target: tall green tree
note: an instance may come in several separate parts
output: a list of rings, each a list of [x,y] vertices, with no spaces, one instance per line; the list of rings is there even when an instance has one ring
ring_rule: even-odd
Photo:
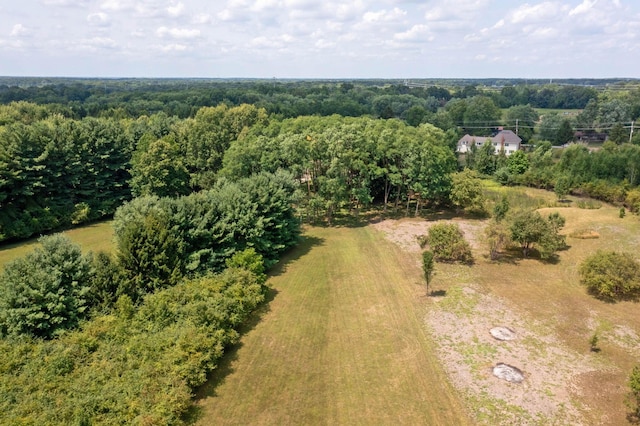
[[[497,127],[500,122],[502,114],[501,110],[495,104],[491,98],[484,96],[475,96],[467,100],[467,103],[463,118],[465,128],[469,128],[471,131],[475,130],[474,134],[490,134],[493,128]]]
[[[88,314],[91,266],[89,259],[82,255],[81,249],[66,237],[59,234],[39,239],[41,246],[26,255],[6,265],[0,277],[0,331],[7,334],[20,335],[25,334],[49,339],[68,329],[74,328]]]
[[[539,119],[539,115],[536,110],[529,105],[515,105],[508,109],[505,114],[506,126],[505,128],[517,132],[518,136],[522,138],[525,143],[529,141],[533,135],[535,126]]]
[[[450,197],[452,203],[457,207],[463,209],[469,209],[478,212],[484,212],[484,208],[485,198],[481,181],[477,173],[469,169],[466,169],[461,172],[452,174],[452,185]]]
[[[570,142],[574,140],[574,130],[569,120],[565,119],[562,120],[559,128],[553,141],[555,145],[563,145]]]
[[[122,292],[126,294],[135,301],[139,300],[146,294],[177,284],[184,275],[183,248],[183,243],[171,228],[166,212],[150,210],[146,214],[135,221],[125,223],[120,233],[117,233],[117,258],[125,277],[128,288]]]
[[[171,138],[163,138],[151,143],[144,152],[139,155],[131,170],[131,184],[132,192],[137,196],[155,195],[176,197],[190,192],[189,183],[189,174],[183,163],[177,146]]]

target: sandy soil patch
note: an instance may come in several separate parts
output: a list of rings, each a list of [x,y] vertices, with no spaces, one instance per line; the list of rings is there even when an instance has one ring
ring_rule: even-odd
[[[469,243],[472,249],[478,249],[480,246],[480,242],[477,236],[481,235],[486,225],[483,221],[450,220],[430,221],[426,221],[411,219],[402,219],[400,220],[385,220],[375,223],[373,227],[383,232],[387,239],[397,244],[406,251],[416,253],[421,251],[417,238],[420,235],[426,235],[429,229],[433,224],[440,223],[452,223],[457,224],[463,233],[465,238]]]

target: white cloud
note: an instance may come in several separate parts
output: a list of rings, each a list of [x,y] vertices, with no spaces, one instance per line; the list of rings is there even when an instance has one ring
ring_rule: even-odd
[[[192,19],[192,23],[200,25],[207,24],[211,23],[213,19],[212,18],[210,14],[206,13],[202,13],[195,15]]]
[[[115,12],[131,9],[131,3],[125,0],[106,0],[102,2],[100,7],[105,10],[117,11]]]
[[[569,12],[569,16],[572,16],[586,13],[592,9],[597,2],[597,0],[584,0],[581,4],[577,6]]]
[[[542,22],[557,17],[560,6],[554,2],[545,2],[533,5],[526,3],[513,11],[510,15],[510,21],[515,24]]]
[[[197,29],[175,28],[161,27],[156,30],[156,34],[160,37],[169,37],[177,39],[191,39],[199,37],[201,33],[201,31]]]
[[[319,49],[327,49],[332,48],[336,46],[336,43],[334,42],[329,41],[322,39],[320,39],[315,42],[315,47]]]
[[[186,45],[177,43],[173,43],[169,44],[160,46],[160,50],[164,51],[165,52],[183,52],[188,50],[190,48]]]
[[[107,37],[93,37],[70,42],[70,49],[73,50],[96,52],[102,50],[111,50],[116,48],[118,44],[114,39]]]
[[[92,13],[87,16],[87,20],[90,24],[98,26],[108,26],[110,25],[110,21],[109,17],[106,13],[100,12],[96,12],[98,13]]]
[[[79,7],[83,7],[87,6],[88,2],[88,0],[42,0],[43,5],[54,6],[74,7],[73,6]]]
[[[181,16],[183,13],[185,8],[183,3],[181,2],[180,2],[176,4],[168,7],[167,6],[167,11],[170,16],[174,17]]]
[[[383,10],[376,12],[366,12],[363,16],[362,20],[367,23],[373,23],[393,21],[400,19],[406,16],[407,12],[399,8],[395,8],[390,11]]]
[[[271,48],[280,49],[284,48],[291,43],[294,39],[293,37],[287,34],[282,35],[277,37],[268,37],[262,36],[253,38],[250,42],[250,46],[256,48]]]
[[[433,36],[430,35],[429,28],[425,25],[420,24],[412,26],[409,30],[403,32],[394,34],[394,39],[401,41],[421,41],[425,40],[429,41],[433,40]]]
[[[12,37],[21,37],[29,34],[29,30],[24,26],[21,24],[17,24],[15,25],[14,25],[10,33],[11,38]]]
[[[161,68],[144,62],[160,63],[174,54],[193,69],[215,69],[233,76],[266,73],[285,76],[314,69],[314,76],[376,76],[428,72],[425,76],[496,75],[496,71],[513,76],[538,72],[559,75],[573,72],[584,76],[584,69],[564,68],[570,63],[583,63],[585,58],[599,58],[590,62],[588,73],[600,68],[604,74],[620,70],[636,71],[640,65],[640,1],[632,0],[226,0],[43,0],[19,1],[0,0],[0,28],[4,28],[0,49],[4,71],[18,72],[12,56],[24,51],[23,63],[29,63],[37,74],[46,74],[50,69],[45,61],[37,60],[43,55],[67,55],[88,70],[101,60],[98,56],[128,58],[124,61],[111,61],[124,75],[136,75],[134,68],[174,72],[178,66],[166,61]],[[203,61],[216,67],[198,67]],[[455,75],[447,75],[447,70],[454,70]],[[464,67],[472,61],[475,67]]]

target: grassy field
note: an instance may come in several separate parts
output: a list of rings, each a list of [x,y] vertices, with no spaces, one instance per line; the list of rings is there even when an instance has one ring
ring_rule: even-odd
[[[243,336],[241,346],[232,353],[200,394],[198,403],[200,424],[267,424],[271,425],[290,424],[432,424],[463,425],[469,422],[459,399],[444,375],[423,322],[426,298],[416,258],[409,258],[370,227],[354,228],[307,228],[303,244],[284,260],[284,265],[268,282],[273,288],[273,298],[260,320]]]
[[[231,349],[207,385],[199,390],[192,421],[199,424],[470,424],[477,409],[492,406],[498,412],[504,409],[503,400],[490,395],[469,395],[454,389],[437,354],[443,340],[435,328],[425,325],[425,316],[450,308],[464,315],[477,315],[473,299],[480,297],[498,301],[495,316],[503,311],[520,321],[520,331],[552,333],[554,345],[547,349],[542,338],[522,342],[551,365],[559,359],[554,349],[560,347],[591,369],[572,374],[568,398],[578,407],[585,424],[627,425],[625,398],[628,374],[640,360],[640,319],[637,302],[604,303],[589,296],[579,282],[579,264],[598,249],[621,250],[636,253],[640,242],[640,220],[633,214],[620,219],[618,207],[570,197],[568,201],[558,202],[554,193],[527,188],[504,188],[488,182],[485,190],[493,201],[506,195],[512,207],[539,209],[544,214],[558,210],[567,220],[562,233],[567,236],[568,249],[561,251],[555,261],[545,263],[537,259],[522,259],[518,250],[506,252],[499,261],[489,261],[482,231],[487,219],[445,216],[410,219],[392,222],[386,229],[401,239],[390,239],[377,225],[306,229],[302,244],[286,256],[270,278],[270,299],[246,329],[239,344]],[[438,265],[432,286],[443,293],[439,298],[425,298],[414,231],[438,219],[454,220],[465,226],[466,237],[473,241],[474,266]],[[87,251],[112,250],[112,229],[108,221],[66,232]],[[489,345],[482,339],[465,344],[469,365],[482,367],[478,374],[494,386],[503,386],[488,374]],[[24,244],[0,247],[0,265],[25,253],[35,246],[36,240]],[[529,377],[523,388],[512,388],[513,392],[533,392],[535,377]],[[600,352],[591,352],[589,341],[598,332]],[[504,424],[492,417],[484,421],[475,417],[479,424]],[[545,383],[544,387],[550,395],[562,390]],[[409,224],[411,232],[394,232]],[[505,409],[518,416],[518,406]],[[533,375],[533,360],[526,372]]]
[[[113,249],[113,233],[111,221],[103,221],[65,231],[64,232],[70,239],[81,246],[84,252],[92,251],[95,252],[102,251],[111,252]],[[10,244],[0,245],[0,268],[10,261],[23,256],[34,249],[38,244],[38,238],[34,238],[24,242]]]

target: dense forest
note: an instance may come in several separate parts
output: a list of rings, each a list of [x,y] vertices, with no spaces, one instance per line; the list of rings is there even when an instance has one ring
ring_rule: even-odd
[[[14,241],[105,218],[114,218],[116,253],[85,253],[61,235],[45,236],[39,249],[6,266],[0,277],[0,408],[10,423],[109,423],[180,424],[193,389],[204,382],[228,345],[238,340],[238,327],[265,297],[264,272],[297,242],[302,221],[333,224],[338,216],[357,215],[372,206],[418,217],[424,209],[465,207],[464,177],[483,175],[505,185],[525,185],[592,196],[640,212],[640,132],[633,130],[640,115],[640,86],[634,81],[545,82],[503,81],[355,81],[47,80],[0,78],[0,241]],[[455,151],[462,134],[489,135],[501,128],[516,130],[528,148],[508,156],[487,144],[462,156]],[[592,135],[596,144],[567,144],[585,135]]]

